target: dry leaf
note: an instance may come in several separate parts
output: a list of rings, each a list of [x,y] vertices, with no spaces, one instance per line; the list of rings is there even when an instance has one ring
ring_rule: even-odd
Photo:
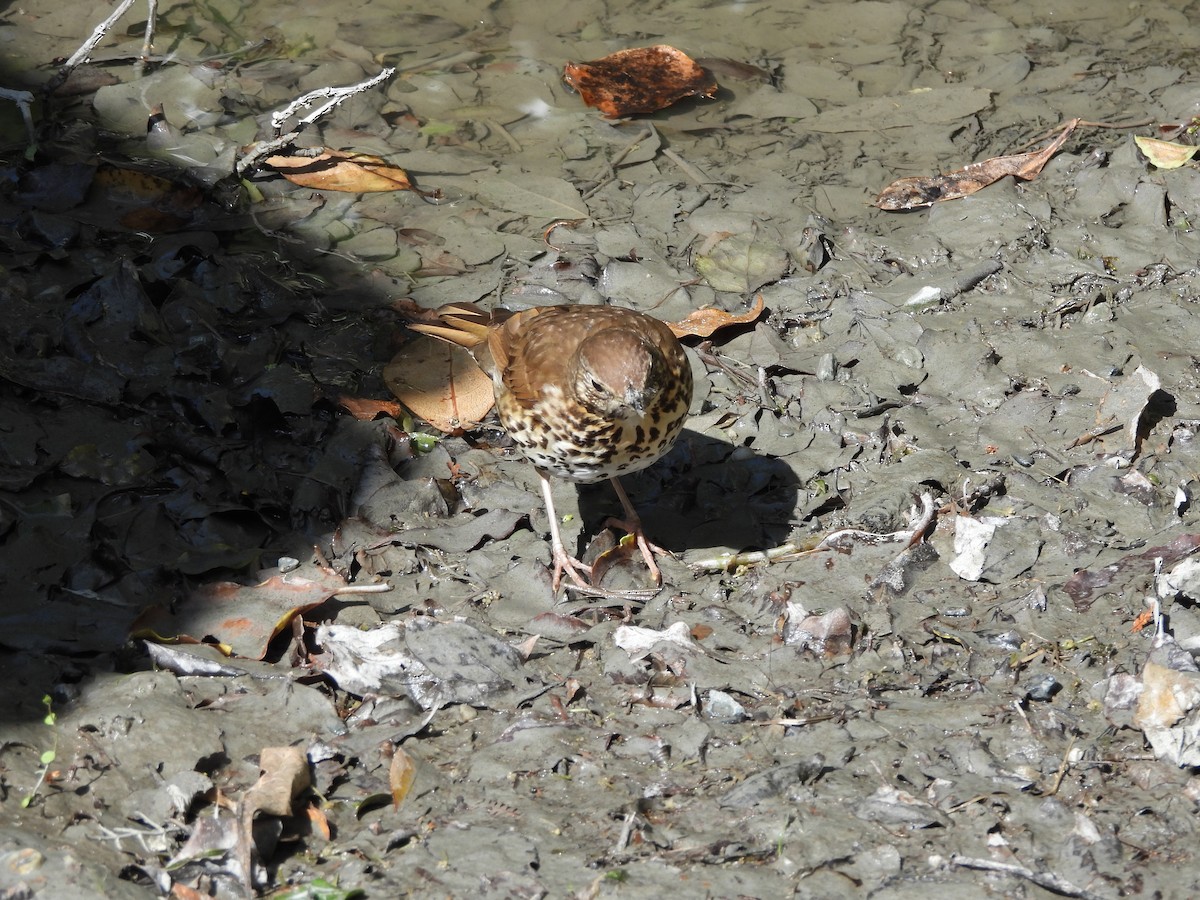
[[[1134,140],[1138,148],[1146,157],[1150,164],[1160,169],[1173,169],[1181,167],[1191,160],[1200,148],[1196,146],[1192,146],[1135,135]]]
[[[1024,180],[1034,179],[1053,155],[1060,149],[1079,123],[1080,119],[1071,119],[1053,142],[1040,151],[988,159],[942,175],[922,176],[900,179],[887,186],[875,200],[875,205],[882,210],[898,211],[927,206],[939,201],[961,198],[970,195],[1008,175]]]
[[[411,758],[403,748],[397,745],[393,749],[393,754],[389,766],[389,783],[394,809],[398,809],[410,791],[416,774],[416,768]]]
[[[623,50],[592,62],[565,64],[563,76],[565,83],[579,92],[586,105],[598,108],[608,119],[654,112],[670,106],[688,96],[711,97],[720,89],[715,79],[687,55],[668,45]]]
[[[676,337],[694,336],[707,338],[720,329],[734,325],[748,324],[755,321],[764,311],[764,302],[761,294],[756,297],[755,306],[745,313],[737,315],[717,309],[703,309],[694,311],[682,321],[668,324]]]
[[[242,585],[230,582],[219,582],[199,586],[190,592],[188,600],[172,613],[159,606],[146,610],[131,626],[131,636],[154,640],[174,639],[184,642],[213,637],[224,653],[261,660],[267,651],[270,640],[290,623],[295,615],[320,605],[347,586],[346,581],[334,572],[310,571],[311,578],[295,572],[274,576],[256,585]]]
[[[317,189],[356,193],[416,190],[404,170],[389,164],[379,157],[353,152],[316,148],[310,151],[302,150],[290,155],[278,155],[267,158],[263,165],[277,172],[286,179],[300,186]]]
[[[303,749],[296,747],[266,747],[260,753],[260,779],[247,791],[242,800],[243,810],[252,813],[258,811],[277,816],[289,816],[293,814],[293,802],[311,783],[308,761]]]
[[[327,816],[324,811],[315,806],[306,806],[305,811],[311,828],[326,841],[331,840],[331,827]]]
[[[393,401],[385,401],[340,395],[337,400],[338,405],[345,409],[356,419],[364,421],[372,421],[381,413],[398,420],[402,419],[405,411],[401,405]]]
[[[281,817],[293,815],[293,801],[312,784],[307,757],[303,750],[297,747],[266,747],[260,753],[260,779],[243,795],[237,807],[238,839],[237,854],[245,884],[249,889],[254,883],[252,868],[254,856],[253,837],[253,818],[259,810],[269,815]]]
[[[420,336],[406,345],[383,370],[383,377],[388,387],[413,414],[423,419],[438,430],[449,433],[472,427],[482,420],[494,405],[494,393],[491,381],[464,349],[430,337]]]

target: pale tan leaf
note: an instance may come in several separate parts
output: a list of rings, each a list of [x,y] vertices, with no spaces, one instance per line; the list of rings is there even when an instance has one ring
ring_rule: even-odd
[[[270,156],[264,164],[295,184],[316,189],[356,193],[397,191],[414,189],[405,171],[389,164],[379,157],[353,152],[324,149],[314,156],[304,153]]]
[[[293,814],[293,802],[311,783],[308,761],[302,748],[289,746],[285,747],[265,747],[260,754],[260,778],[245,794],[242,801],[244,809],[263,812],[277,816],[289,816]]]
[[[1192,146],[1135,135],[1134,140],[1139,149],[1146,157],[1150,164],[1160,169],[1173,169],[1181,167],[1191,160],[1200,148],[1200,146]]]
[[[388,387],[408,409],[437,429],[447,433],[474,426],[483,419],[494,404],[494,395],[491,381],[464,349],[422,335],[406,345],[384,369],[383,376]]]

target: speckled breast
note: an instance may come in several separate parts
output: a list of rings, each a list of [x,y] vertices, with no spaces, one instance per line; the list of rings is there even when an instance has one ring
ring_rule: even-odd
[[[684,364],[682,377],[664,391],[639,420],[621,422],[600,418],[578,403],[567,403],[561,389],[555,385],[547,386],[538,402],[531,408],[522,408],[507,395],[497,394],[497,410],[501,423],[526,457],[536,466],[562,479],[583,483],[597,482],[646,468],[670,450],[683,427],[692,398],[693,385],[690,367]]]

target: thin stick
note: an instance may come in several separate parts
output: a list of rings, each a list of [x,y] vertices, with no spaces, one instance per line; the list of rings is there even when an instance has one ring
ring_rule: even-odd
[[[925,532],[933,521],[935,510],[931,494],[923,493],[920,497],[921,509],[911,528],[889,533],[878,533],[855,529],[843,529],[831,533],[811,547],[804,547],[792,542],[764,551],[724,554],[692,562],[688,565],[696,571],[727,571],[761,562],[769,562],[784,558],[791,559],[809,555],[820,551],[841,549],[857,542],[870,546],[901,541],[911,547],[922,541]]]
[[[677,153],[669,147],[663,146],[660,152],[682,170],[683,173],[700,187],[714,183],[710,178],[697,167],[684,159]]]
[[[278,133],[284,123],[301,109],[321,98],[330,98],[328,102],[298,121],[296,127],[286,134],[278,135],[271,140],[255,144],[252,150],[237,161],[235,168],[238,177],[243,176],[263,159],[291,145],[298,137],[303,129],[350,97],[367,90],[385,80],[395,73],[395,68],[389,66],[376,75],[357,84],[346,87],[326,87],[312,91],[293,101],[283,111],[272,114],[272,124]]]
[[[1120,130],[1141,127],[1151,124],[1155,121],[1152,117],[1128,123],[1112,123],[1092,121],[1078,119],[1068,120],[1075,123],[1073,127],[1089,127]],[[1062,131],[1066,123],[1057,126],[1017,147],[1018,151],[1037,144]]]
[[[134,64],[134,77],[141,77],[150,58],[155,30],[158,0],[148,0],[148,15],[141,54]]]
[[[1103,900],[1103,896],[1087,889],[1079,887],[1061,877],[1048,872],[1037,872],[1023,866],[978,858],[973,858],[955,855],[950,858],[951,864],[960,867],[1002,873],[1023,878],[1047,890],[1067,896],[1081,898],[1085,900]]]
[[[346,87],[326,87],[313,90],[290,103],[283,111],[272,114],[272,124],[278,134],[284,123],[301,109],[311,105],[318,99],[329,98],[327,102],[297,122],[297,130],[311,124],[349,98],[370,88],[392,76],[396,71],[394,67],[388,67],[375,76],[357,84]]]
[[[46,93],[51,93],[63,84],[74,70],[87,59],[98,44],[115,23],[132,5],[135,0],[123,0],[111,15],[94,29],[91,35],[67,61],[47,86]]]

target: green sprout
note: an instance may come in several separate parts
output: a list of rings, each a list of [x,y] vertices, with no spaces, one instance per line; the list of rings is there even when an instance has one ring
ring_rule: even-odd
[[[41,766],[38,779],[31,792],[21,799],[21,808],[28,808],[35,798],[46,779],[49,772],[49,768],[57,759],[58,733],[55,729],[52,748],[41,753],[39,759]],[[57,717],[54,711],[52,698],[48,694],[43,696],[42,702],[47,711],[43,719],[43,723],[52,729],[56,727]]]

